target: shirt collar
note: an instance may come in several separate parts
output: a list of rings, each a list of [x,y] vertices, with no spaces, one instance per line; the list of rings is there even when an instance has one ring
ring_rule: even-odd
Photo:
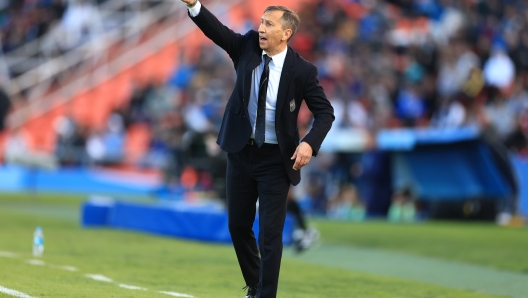
[[[283,66],[286,57],[288,46],[286,46],[286,48],[281,52],[273,56],[269,56],[272,58],[272,62],[273,62],[275,66]],[[265,55],[267,53],[264,51],[263,50],[261,56]]]

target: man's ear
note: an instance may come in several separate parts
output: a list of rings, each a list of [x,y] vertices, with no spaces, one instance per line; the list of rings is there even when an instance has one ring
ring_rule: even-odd
[[[287,40],[285,41],[289,40],[289,39],[292,35],[292,30],[290,29],[286,29],[284,32],[282,39],[283,40]]]

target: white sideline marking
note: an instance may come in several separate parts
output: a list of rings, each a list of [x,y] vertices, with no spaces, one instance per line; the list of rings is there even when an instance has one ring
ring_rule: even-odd
[[[65,270],[73,272],[75,272],[79,270],[75,267],[71,266],[64,266],[54,265],[48,264],[48,266],[52,268]],[[40,266],[45,266],[46,264],[44,261],[36,259],[29,259],[25,261],[27,262],[26,263],[33,265]]]
[[[119,287],[126,288],[124,289],[137,290],[142,290],[144,291],[148,289],[136,286],[123,284],[119,284]]]
[[[79,270],[75,267],[71,266],[64,266],[54,265],[50,265],[51,268],[60,269],[69,271],[74,272],[78,271]]]
[[[86,274],[85,276],[92,279],[99,281],[108,282],[113,282],[113,280],[109,278],[102,275],[96,274]]]
[[[0,257],[13,258],[17,257],[17,254],[11,252],[1,251],[0,252]]]
[[[47,264],[44,261],[35,259],[30,259],[25,261],[27,262],[27,263],[31,265],[43,266]]]
[[[193,298],[195,297],[190,295],[184,294],[173,292],[171,292],[159,291],[159,293],[165,294],[176,297],[184,297]]]
[[[15,296],[13,297],[26,298],[33,298],[33,297],[28,295],[24,293],[19,292],[15,290],[10,289],[0,286],[0,293],[4,293],[8,295]]]

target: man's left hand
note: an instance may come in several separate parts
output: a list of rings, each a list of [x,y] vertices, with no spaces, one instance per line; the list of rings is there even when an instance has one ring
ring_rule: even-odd
[[[305,142],[301,142],[297,147],[295,152],[291,158],[291,160],[295,160],[295,165],[294,163],[293,168],[294,170],[298,170],[307,164],[308,164],[312,156],[313,151],[311,146],[307,143]]]

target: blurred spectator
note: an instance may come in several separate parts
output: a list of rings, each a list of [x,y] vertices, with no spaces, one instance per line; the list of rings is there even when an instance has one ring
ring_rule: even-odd
[[[509,34],[510,42],[510,54],[509,54],[513,61],[518,72],[528,72],[528,29],[524,28],[519,34]]]
[[[419,87],[413,84],[409,84],[403,89],[401,89],[397,97],[396,102],[395,111],[397,116],[402,122],[406,126],[412,127],[417,125],[418,121],[422,119],[426,114],[426,109],[425,100],[423,96]]]
[[[66,9],[66,1],[68,0],[53,0],[51,6],[52,11],[57,19],[62,19],[65,11]]]
[[[516,82],[514,91],[509,100],[510,107],[514,115],[514,120],[513,129],[504,141],[507,148],[516,153],[524,155],[528,155],[528,91],[525,86],[525,84],[520,77]]]
[[[27,166],[25,167],[36,168],[51,169],[56,168],[57,164],[55,156],[41,151],[37,151],[30,148],[30,137],[23,128],[18,128],[9,132],[5,143],[4,156],[5,164]]]
[[[8,113],[11,107],[11,101],[7,94],[6,93],[3,88],[0,88],[0,132],[4,131],[5,125],[5,121]]]
[[[209,132],[211,133],[206,134],[204,139],[206,156],[205,163],[204,165],[206,165],[205,169],[211,177],[213,185],[212,185],[217,197],[225,201],[226,197],[225,177],[227,169],[227,155],[220,147],[216,142],[217,134]]]
[[[393,197],[388,213],[388,220],[394,222],[414,222],[417,218],[416,211],[415,200],[412,195],[410,188],[405,188],[400,191],[396,192]]]
[[[61,19],[66,6],[65,0],[40,0],[38,1],[5,1],[0,4],[0,27],[2,35],[2,48],[3,52],[8,52],[24,44],[42,36],[50,30],[54,22]]]
[[[127,128],[130,123],[137,122],[148,121],[148,116],[146,113],[145,104],[148,92],[151,92],[152,86],[153,85],[149,85],[145,88],[143,88],[136,83],[134,81],[132,84],[132,92],[125,114],[125,123]]]
[[[84,165],[87,163],[86,146],[86,139],[84,127],[78,125],[71,117],[59,117],[54,123],[57,139],[55,149],[55,155],[62,166],[71,165]]]
[[[341,220],[354,221],[362,221],[365,217],[365,209],[355,186],[351,184],[344,184],[341,188],[337,196],[330,201],[327,214],[329,218]]]
[[[307,197],[305,198],[311,202],[311,207],[310,209],[311,213],[319,215],[324,215],[326,212],[328,197],[326,191],[325,184],[326,176],[323,172],[316,171],[318,172],[311,172],[307,182]]]
[[[90,0],[71,0],[67,6],[61,21],[61,30],[62,32],[60,41],[64,50],[70,49],[78,45],[103,31],[102,19],[96,6]]]
[[[118,113],[113,113],[108,119],[106,128],[101,131],[94,131],[88,138],[86,142],[88,156],[92,163],[98,164],[109,165],[120,163],[124,157],[124,147],[123,149],[125,135],[123,118]]]
[[[148,122],[153,123],[162,118],[168,113],[175,110],[180,106],[178,89],[172,89],[169,85],[158,83],[156,84],[152,84],[147,87],[147,91],[145,92],[143,102],[141,107],[145,116]]]
[[[485,114],[488,122],[492,129],[497,135],[500,140],[505,140],[507,136],[511,134],[515,128],[516,114],[517,112],[509,99],[500,90],[495,88],[491,88],[489,93],[488,102],[485,108]]]
[[[443,100],[440,107],[437,110],[432,119],[432,126],[436,127],[441,128],[449,129],[462,127],[466,122],[467,115],[466,110],[462,103],[454,98],[450,100]]]
[[[512,61],[508,56],[503,44],[496,44],[492,50],[492,53],[490,57],[486,62],[484,66],[484,76],[487,84],[502,89],[508,88],[512,84],[514,80],[515,73],[515,69],[514,65]]]

